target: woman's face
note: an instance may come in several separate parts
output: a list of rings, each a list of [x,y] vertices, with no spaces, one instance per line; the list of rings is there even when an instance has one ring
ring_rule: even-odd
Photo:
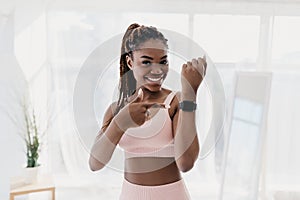
[[[142,87],[147,89],[152,92],[156,92],[161,90],[161,86],[168,73],[168,68],[167,49],[163,42],[159,40],[150,39],[139,46],[138,50],[134,51],[131,57],[127,55],[127,63],[130,68],[133,72],[135,78],[137,82],[137,88]]]

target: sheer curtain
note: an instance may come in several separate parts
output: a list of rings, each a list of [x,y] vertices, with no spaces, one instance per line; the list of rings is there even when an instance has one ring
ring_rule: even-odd
[[[66,172],[74,176],[74,175],[88,172],[88,153],[81,142],[79,134],[77,132],[73,116],[73,93],[76,77],[80,69],[80,65],[83,61],[83,59],[78,58],[75,62],[72,56],[73,51],[68,45],[77,40],[70,40],[73,35],[69,35],[67,31],[55,32],[55,27],[53,27],[52,19],[48,16],[49,40],[49,62],[50,86],[48,90],[49,97],[54,97],[56,118],[52,131],[53,145],[57,149],[53,151],[52,159],[57,159],[57,157],[63,162],[63,166],[60,162],[52,163],[54,171],[62,173]],[[72,25],[64,24],[66,28]]]
[[[92,173],[89,168],[88,161],[91,146],[100,128],[105,109],[111,99],[110,95],[114,88],[113,81],[109,79],[104,88],[101,82],[97,90],[99,93],[94,95],[99,97],[94,105],[88,105],[97,108],[91,115],[86,115],[86,110],[82,110],[80,118],[83,120],[79,122],[83,130],[78,128],[79,124],[75,122],[74,105],[74,92],[77,81],[80,74],[84,77],[85,81],[82,86],[94,84],[89,77],[94,75],[94,71],[82,72],[83,67],[89,56],[104,39],[103,37],[109,37],[105,31],[96,26],[94,20],[102,20],[95,18],[87,19],[86,15],[73,11],[67,12],[53,11],[49,11],[47,15],[48,37],[49,79],[48,96],[54,101],[54,106],[55,120],[51,129],[51,167],[54,174],[56,175],[58,187],[66,188],[79,187],[91,187],[91,190],[98,188],[98,192],[106,188],[110,190],[108,198],[117,198],[118,192],[113,192],[120,189],[122,177],[120,173],[107,168],[98,173]],[[100,124],[96,125],[92,123],[96,118]],[[99,191],[99,187],[103,187]],[[103,181],[105,179],[105,186]]]
[[[3,170],[9,178],[22,175],[23,169],[26,165],[26,147],[24,139],[25,132],[24,113],[23,106],[25,98],[31,93],[30,105],[34,107],[37,115],[37,121],[40,131],[45,128],[46,110],[44,106],[46,102],[43,95],[47,95],[43,92],[45,87],[44,82],[39,78],[45,79],[45,74],[43,70],[43,57],[32,59],[36,55],[41,55],[36,52],[36,43],[40,43],[43,47],[39,49],[40,54],[45,46],[38,36],[33,43],[29,38],[37,35],[42,36],[38,30],[43,30],[38,24],[42,21],[32,22],[29,14],[21,20],[19,17],[26,12],[25,8],[21,13],[21,11],[15,7],[14,3],[7,3],[7,7],[1,3],[0,20],[0,40],[1,46],[0,48],[1,76],[0,80],[1,84],[1,125],[3,132],[4,139],[1,139],[4,148],[1,152],[5,154],[7,165],[8,169]],[[44,170],[47,166],[46,162],[47,156],[47,141],[45,137],[41,143],[42,149],[40,156],[39,162],[43,167]],[[8,157],[6,154],[10,152]]]
[[[20,136],[22,127],[19,123],[18,119],[22,118],[23,114],[20,104],[23,94],[24,96],[25,82],[25,77],[17,62],[14,52],[13,44],[14,18],[14,13],[9,9],[4,11],[1,7],[0,12],[0,84],[0,122],[1,130],[0,139],[1,143],[0,148],[0,154],[3,159],[3,164],[1,168],[0,176],[2,180],[0,184],[0,199],[9,199],[9,189],[10,177],[20,175],[23,165],[25,162],[25,154],[23,151],[24,142]]]

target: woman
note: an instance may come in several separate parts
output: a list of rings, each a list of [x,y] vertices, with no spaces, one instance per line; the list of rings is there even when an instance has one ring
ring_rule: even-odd
[[[193,59],[182,66],[181,91],[176,93],[161,86],[167,75],[169,70],[167,50],[168,51],[167,39],[156,28],[132,24],[128,28],[123,38],[121,50],[119,97],[117,102],[112,103],[106,111],[101,129],[92,148],[89,164],[92,171],[100,170],[108,163],[117,145],[125,150],[125,165],[123,185],[120,200],[132,200],[165,199],[180,200],[191,199],[179,172],[188,172],[193,166],[199,153],[199,146],[195,121],[196,99],[197,91],[205,73],[207,64],[205,58]]]

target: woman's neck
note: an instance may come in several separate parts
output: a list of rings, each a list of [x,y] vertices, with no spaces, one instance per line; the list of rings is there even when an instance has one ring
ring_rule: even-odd
[[[151,91],[144,87],[140,87],[143,89],[143,100],[152,99],[156,99],[161,97],[162,95],[163,97],[163,94],[165,90],[166,89],[160,88],[160,90],[156,91]],[[139,89],[135,90],[138,91],[138,90]]]

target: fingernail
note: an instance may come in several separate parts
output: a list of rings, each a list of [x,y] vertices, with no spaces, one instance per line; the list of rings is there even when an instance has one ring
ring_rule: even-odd
[[[138,96],[142,95],[142,89],[140,88],[138,92]]]
[[[170,105],[161,105],[161,108],[168,109],[170,108]]]

